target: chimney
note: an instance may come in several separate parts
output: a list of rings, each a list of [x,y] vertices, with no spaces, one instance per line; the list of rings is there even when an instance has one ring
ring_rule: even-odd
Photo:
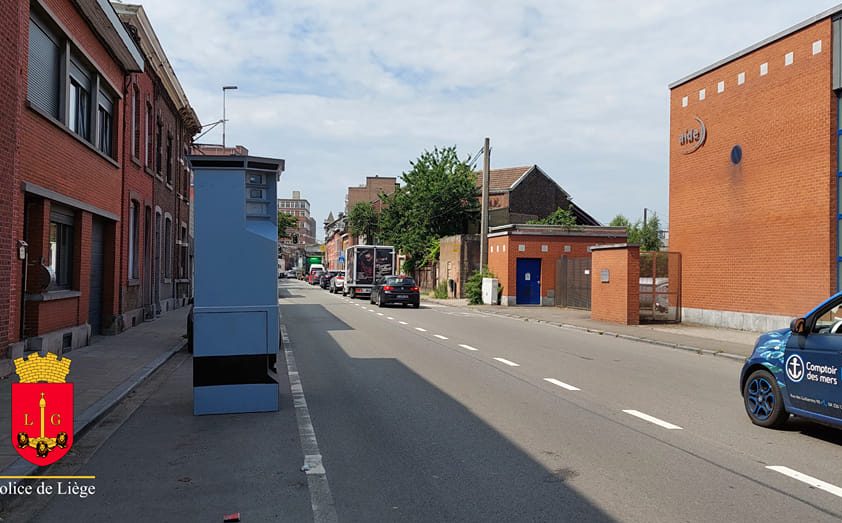
[[[300,198],[300,191],[293,191],[292,194],[292,199],[297,200],[301,199]]]

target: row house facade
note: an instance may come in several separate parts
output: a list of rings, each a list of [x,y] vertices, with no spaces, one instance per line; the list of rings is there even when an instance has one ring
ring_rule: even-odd
[[[191,176],[185,157],[190,151],[192,138],[201,128],[197,116],[191,107],[142,6],[113,3],[114,8],[140,49],[145,59],[146,67],[144,73],[132,73],[126,80],[127,100],[123,107],[126,130],[123,138],[125,155],[123,203],[128,212],[121,229],[124,238],[121,289],[124,299],[123,323],[129,326],[184,305],[192,294],[191,282],[190,201]]]
[[[88,344],[92,335],[117,333],[137,322],[127,321],[133,307],[155,309],[152,301],[132,300],[130,276],[137,276],[135,285],[141,290],[150,272],[129,273],[132,256],[159,258],[161,274],[166,274],[166,252],[177,262],[177,247],[190,240],[178,236],[184,210],[164,190],[156,200],[154,169],[148,183],[133,172],[132,107],[136,84],[150,94],[153,111],[163,109],[160,99],[167,96],[160,74],[150,67],[138,37],[123,24],[112,5],[100,0],[33,0],[29,2],[4,3],[0,25],[5,43],[12,43],[0,68],[0,107],[5,117],[1,128],[4,160],[0,176],[0,290],[0,350],[15,357],[27,349],[60,352]],[[198,124],[184,96],[162,115],[173,113],[177,116],[165,125],[172,130],[172,156],[181,158],[184,138]],[[144,216],[147,203],[154,213],[160,207],[162,227],[142,237],[150,222]],[[172,217],[173,231],[168,236],[163,226],[167,212]],[[180,163],[174,158],[172,174],[178,177]],[[130,238],[136,228],[138,243],[131,249]],[[173,194],[184,187],[173,180]],[[155,143],[166,143],[165,133]],[[162,291],[159,300],[169,296]]]

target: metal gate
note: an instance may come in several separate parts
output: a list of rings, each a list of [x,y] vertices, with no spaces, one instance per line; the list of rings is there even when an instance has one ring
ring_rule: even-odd
[[[100,334],[102,327],[102,305],[103,285],[104,263],[104,227],[102,222],[94,217],[92,225],[89,294],[89,302],[88,321],[91,326],[92,334]]]
[[[558,306],[591,310],[591,258],[569,258],[565,256],[557,260],[556,267],[556,299],[555,304]]]
[[[640,302],[639,315],[640,323],[675,323],[681,321],[681,262],[680,253],[672,252],[640,252],[639,298]]]

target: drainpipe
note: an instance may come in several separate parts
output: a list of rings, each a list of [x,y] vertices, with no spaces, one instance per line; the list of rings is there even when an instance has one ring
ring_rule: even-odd
[[[124,117],[122,126],[123,130],[121,172],[121,198],[120,207],[121,211],[120,220],[118,224],[120,236],[120,248],[117,256],[118,260],[118,279],[119,285],[118,314],[120,318],[120,322],[122,325],[122,316],[125,311],[125,289],[123,280],[124,276],[123,271],[123,255],[126,239],[123,233],[123,229],[125,217],[125,208],[127,192],[127,181],[125,141],[126,120],[126,110],[127,104],[125,102],[128,98],[132,80],[131,73],[126,75],[124,83],[123,110]]]

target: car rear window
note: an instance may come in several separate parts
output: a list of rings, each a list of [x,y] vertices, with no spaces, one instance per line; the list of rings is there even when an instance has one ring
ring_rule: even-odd
[[[415,285],[415,281],[411,278],[405,277],[393,277],[385,279],[385,284],[390,285]]]

